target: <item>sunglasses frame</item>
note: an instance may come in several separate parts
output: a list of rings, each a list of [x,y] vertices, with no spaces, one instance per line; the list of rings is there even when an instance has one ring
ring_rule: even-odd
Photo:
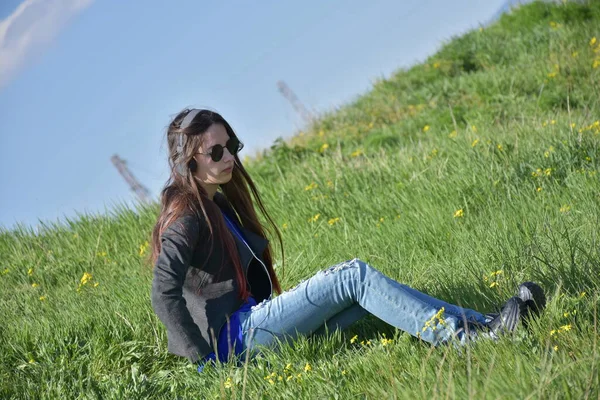
[[[243,149],[244,145],[237,137],[233,137],[228,139],[225,146],[223,147],[222,145],[218,144],[214,145],[211,150],[212,151],[207,153],[197,152],[197,154],[207,155],[211,156],[211,160],[215,162],[218,162],[222,160],[224,154],[224,150],[226,147],[228,151],[234,156],[240,152]],[[229,149],[228,144],[233,140],[237,140],[238,144],[237,149],[233,152]],[[221,153],[218,159],[215,159],[214,153],[215,149],[216,148],[221,148],[220,153]]]

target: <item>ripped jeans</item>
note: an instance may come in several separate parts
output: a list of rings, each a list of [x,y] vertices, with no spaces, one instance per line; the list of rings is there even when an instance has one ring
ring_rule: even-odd
[[[393,326],[410,334],[435,345],[448,341],[464,322],[484,324],[486,320],[484,315],[473,310],[459,307],[434,298],[393,280],[361,260],[355,258],[318,272],[310,278],[301,282],[295,287],[270,300],[266,300],[251,308],[251,310],[240,314],[240,322],[243,334],[243,349],[254,353],[256,345],[274,347],[278,340],[294,339],[299,335],[325,334],[325,324],[330,331],[345,328],[370,313]]]

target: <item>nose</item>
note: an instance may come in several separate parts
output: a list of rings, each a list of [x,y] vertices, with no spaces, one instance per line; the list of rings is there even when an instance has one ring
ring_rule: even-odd
[[[223,156],[223,160],[225,161],[234,160],[235,158],[230,152],[227,148],[224,148]]]

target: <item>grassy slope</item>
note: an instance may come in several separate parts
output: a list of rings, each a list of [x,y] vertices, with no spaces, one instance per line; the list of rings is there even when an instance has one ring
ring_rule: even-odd
[[[142,398],[153,397],[210,398],[252,398],[389,398],[466,398],[578,398],[599,396],[597,332],[600,249],[598,241],[600,218],[599,144],[600,134],[600,2],[588,4],[529,5],[483,30],[476,30],[448,43],[426,62],[375,84],[373,90],[349,105],[320,118],[311,129],[286,142],[280,141],[260,159],[247,161],[269,210],[282,229],[286,253],[284,270],[279,256],[277,269],[285,289],[325,267],[357,256],[398,280],[443,299],[485,311],[512,295],[517,282],[530,279],[541,282],[550,294],[548,309],[530,329],[498,343],[482,342],[461,352],[448,348],[433,349],[371,317],[328,339],[302,339],[248,367],[245,381],[244,370],[227,365],[198,374],[187,362],[167,354],[165,331],[149,305],[150,271],[143,265],[144,247],[158,210],[155,205],[134,211],[118,208],[109,216],[83,215],[62,225],[50,224],[38,236],[24,228],[0,234],[0,355],[0,398]],[[87,271],[92,278],[83,286],[80,279]]]

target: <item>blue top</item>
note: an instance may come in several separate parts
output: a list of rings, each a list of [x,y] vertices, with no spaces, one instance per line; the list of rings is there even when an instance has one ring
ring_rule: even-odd
[[[241,354],[242,350],[242,328],[239,319],[239,313],[249,311],[251,307],[257,304],[255,299],[250,295],[248,300],[243,303],[240,308],[233,313],[229,318],[230,336],[230,342],[228,343],[227,323],[221,328],[217,342],[217,350],[219,361],[224,362],[229,358],[229,349],[233,348],[235,356]],[[222,213],[229,229],[241,240],[247,244],[243,234],[236,225],[236,224],[229,219],[225,213]],[[198,362],[198,372],[202,372],[206,363],[216,361],[216,356],[213,351],[203,359]]]

